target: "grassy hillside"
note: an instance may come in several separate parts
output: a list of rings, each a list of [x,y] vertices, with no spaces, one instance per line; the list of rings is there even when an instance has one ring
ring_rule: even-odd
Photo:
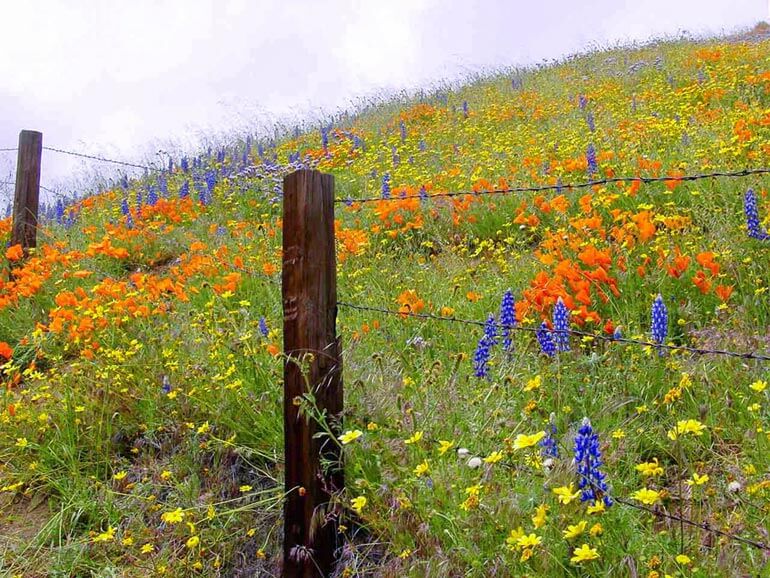
[[[10,576],[269,576],[279,572],[282,500],[282,386],[280,278],[281,175],[304,163],[335,175],[338,197],[352,201],[336,207],[341,302],[483,322],[492,314],[526,329],[513,332],[464,324],[340,308],[339,331],[344,344],[346,489],[338,503],[361,519],[341,531],[342,576],[707,576],[767,574],[767,550],[652,513],[677,516],[769,545],[768,362],[668,351],[574,335],[565,343],[548,326],[561,299],[571,329],[696,347],[768,353],[770,241],[750,237],[743,208],[747,188],[754,190],[762,227],[769,226],[768,176],[677,181],[684,174],[770,166],[770,41],[733,39],[599,52],[521,74],[484,79],[462,88],[375,107],[322,129],[270,142],[239,141],[71,204],[51,207],[36,252],[25,262],[16,246],[7,248],[0,290],[0,354],[4,384],[0,405],[0,574]],[[590,478],[605,490],[587,496],[573,459],[576,443],[605,477]],[[571,189],[567,184],[627,175],[672,178],[655,184],[631,181]],[[445,197],[441,193],[561,185],[552,191]],[[539,337],[571,350],[545,355],[532,331],[547,322]],[[659,294],[668,314],[651,328],[651,307]],[[11,222],[0,220],[0,235],[7,238]]]

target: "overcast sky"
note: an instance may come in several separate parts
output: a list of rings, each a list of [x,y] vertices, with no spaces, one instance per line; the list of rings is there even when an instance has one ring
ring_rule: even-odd
[[[768,17],[769,0],[468,0],[0,0],[0,148],[16,145],[20,128],[42,130],[45,145],[135,161],[174,144],[190,148],[201,136],[258,126],[288,115],[299,118],[347,107],[355,98],[372,93],[417,87],[491,67],[531,64],[600,45],[680,33],[718,33],[752,25]],[[42,184],[52,186],[90,166],[46,151],[43,161]],[[15,154],[0,153],[0,181],[13,180]]]

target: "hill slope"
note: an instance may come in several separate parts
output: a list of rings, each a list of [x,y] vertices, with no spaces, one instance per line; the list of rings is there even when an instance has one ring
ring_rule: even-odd
[[[37,252],[24,262],[15,246],[5,252],[11,274],[0,282],[0,340],[5,389],[0,404],[0,570],[8,575],[33,576],[239,576],[276,574],[281,537],[280,177],[294,167],[310,165],[335,175],[338,197],[352,201],[338,206],[339,299],[354,304],[484,322],[492,314],[531,331],[550,320],[561,298],[572,329],[696,347],[768,352],[768,241],[747,235],[744,196],[750,186],[767,229],[767,176],[676,181],[678,175],[770,165],[770,42],[752,40],[666,43],[569,59],[558,66],[485,79],[459,89],[371,108],[321,130],[268,143],[239,142],[73,204],[53,206]],[[632,504],[768,543],[768,363],[725,356],[697,356],[577,336],[565,341],[543,329],[539,339],[571,350],[547,356],[531,333],[463,325],[342,308],[338,325],[344,344],[346,398],[345,437],[348,487],[339,502],[361,515],[362,525],[342,532],[342,576],[736,575],[766,571],[763,549],[627,505]],[[671,177],[659,182],[625,181],[575,189],[566,185],[615,176]],[[446,192],[543,186],[552,190],[489,195],[441,196]],[[577,443],[585,474],[606,490],[589,496],[572,461]],[[651,307],[660,294],[667,316],[657,306],[657,328],[651,329]]]

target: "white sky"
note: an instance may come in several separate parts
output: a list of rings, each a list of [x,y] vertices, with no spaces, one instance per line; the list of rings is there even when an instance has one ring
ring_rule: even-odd
[[[19,0],[0,0],[0,148],[16,146],[20,128],[43,131],[45,145],[134,161],[176,145],[190,149],[201,137],[270,124],[275,118],[300,117],[348,107],[355,98],[379,92],[422,86],[484,68],[531,64],[595,46],[687,31],[694,33],[731,31],[768,18],[770,0],[481,0]],[[42,184],[52,186],[92,165],[45,152]],[[0,153],[0,181],[13,180],[15,154]]]

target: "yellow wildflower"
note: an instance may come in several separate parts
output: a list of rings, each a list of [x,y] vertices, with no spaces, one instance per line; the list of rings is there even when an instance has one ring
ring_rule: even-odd
[[[408,439],[403,441],[406,444],[414,444],[418,442],[423,438],[424,432],[422,431],[417,431]]]
[[[188,549],[192,549],[196,547],[200,543],[200,539],[196,534],[195,536],[191,536],[186,542],[186,546]]]
[[[416,466],[414,470],[414,474],[419,477],[420,476],[427,474],[429,471],[429,465],[427,461],[428,460],[426,460]]]
[[[687,484],[692,486],[695,485],[702,485],[708,482],[709,478],[708,474],[700,475],[697,473],[693,473],[692,479],[686,481]]]
[[[560,503],[565,505],[570,503],[580,495],[580,491],[574,491],[574,483],[570,483],[570,485],[552,489],[552,492],[557,496]]]
[[[344,445],[348,444],[354,441],[362,436],[363,434],[362,430],[348,430],[342,434],[339,438],[340,442]]]
[[[660,493],[656,491],[647,488],[643,488],[633,493],[631,497],[639,501],[644,504],[648,505],[652,505],[660,500]]]
[[[536,508],[536,512],[534,516],[532,516],[532,521],[536,530],[544,526],[547,520],[548,505],[542,504]]]
[[[541,387],[542,382],[542,378],[539,374],[533,378],[529,380],[525,386],[524,385],[523,391],[526,392],[532,391]]]
[[[767,387],[768,383],[762,380],[758,380],[754,382],[749,386],[752,390],[753,390],[759,393],[763,392]]]
[[[442,455],[444,454],[453,447],[454,447],[455,443],[454,441],[443,440],[439,440],[439,454]]]
[[[580,535],[586,530],[587,523],[584,519],[577,524],[573,525],[568,525],[567,529],[563,531],[563,535],[565,539],[571,539],[576,537]]]
[[[677,422],[677,426],[668,432],[669,439],[676,440],[679,436],[690,433],[699,437],[707,427],[696,419],[689,419],[687,420],[681,420]]]
[[[361,514],[363,509],[367,503],[367,498],[364,496],[358,496],[358,497],[351,499],[351,507],[356,513]]]
[[[690,557],[684,554],[680,554],[675,557],[676,562],[683,565],[687,565],[691,564],[692,561]]]
[[[520,536],[516,542],[517,547],[524,548],[531,548],[540,545],[542,542],[542,538],[534,533],[529,534]]]
[[[176,508],[178,509],[172,511],[166,512],[161,515],[161,520],[168,524],[175,524],[180,522],[184,519],[185,515],[184,511],[180,508]]]
[[[105,532],[99,534],[92,538],[92,543],[106,542],[114,540],[116,529],[109,525],[108,528]]]
[[[596,548],[592,548],[587,544],[584,543],[583,545],[573,551],[573,555],[569,560],[574,564],[579,564],[583,562],[598,559],[600,556]]]
[[[518,434],[515,439],[513,445],[514,449],[522,449],[536,445],[545,435],[545,431],[541,431],[534,434],[529,435],[525,434]]]
[[[482,460],[486,463],[493,464],[498,462],[502,460],[503,456],[503,454],[499,451],[494,451],[487,457]]]
[[[660,466],[657,458],[653,458],[653,460],[649,462],[644,462],[637,465],[635,467],[636,470],[641,473],[642,476],[648,477],[661,476],[664,472],[663,468]]]
[[[145,543],[140,549],[141,554],[148,554],[153,552],[154,550],[154,545],[149,543]]]

